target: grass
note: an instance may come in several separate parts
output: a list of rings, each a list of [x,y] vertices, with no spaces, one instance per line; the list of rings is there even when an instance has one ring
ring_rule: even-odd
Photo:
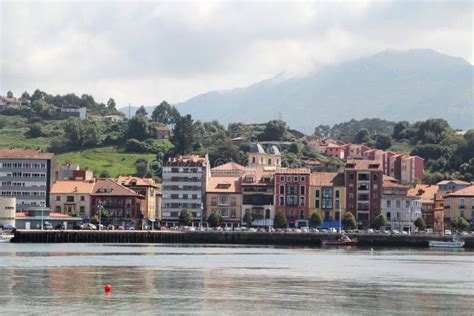
[[[49,146],[50,138],[45,137],[35,138],[29,138],[24,135],[29,130],[25,127],[20,128],[6,128],[0,129],[0,148],[27,148],[47,150],[48,146]]]
[[[87,168],[93,171],[94,175],[98,176],[103,172],[107,172],[110,177],[116,177],[120,175],[130,175],[135,173],[135,163],[137,159],[142,158],[151,161],[156,158],[154,154],[139,154],[118,152],[114,147],[105,147],[101,148],[98,148],[62,154],[56,156],[56,162],[63,165],[69,163],[74,163],[79,164],[81,168]]]

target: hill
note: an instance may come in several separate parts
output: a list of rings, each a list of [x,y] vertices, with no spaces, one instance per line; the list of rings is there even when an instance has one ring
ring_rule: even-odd
[[[284,120],[292,127],[310,132],[319,124],[333,124],[344,120],[374,117],[395,121],[406,120],[413,122],[433,117],[441,117],[447,119],[454,128],[471,128],[474,120],[474,108],[472,96],[473,86],[473,66],[463,59],[444,55],[432,50],[411,50],[409,51],[387,51],[353,61],[324,67],[304,77],[284,80],[278,77],[263,81],[247,87],[225,91],[215,91],[196,96],[185,102],[176,105],[180,113],[190,113],[195,119],[208,120],[217,119],[223,123],[236,122],[262,122],[283,115]]]

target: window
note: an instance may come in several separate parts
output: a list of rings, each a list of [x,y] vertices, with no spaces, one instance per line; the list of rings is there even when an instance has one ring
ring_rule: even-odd
[[[349,185],[349,190],[353,190],[354,186],[351,182]]]
[[[305,206],[305,198],[302,196],[300,196],[300,206]]]
[[[56,211],[57,213],[61,213],[61,206],[56,206]]]
[[[407,200],[405,202],[405,208],[409,208],[410,206],[410,202],[411,201]]]
[[[335,212],[335,220],[338,221],[340,220],[340,212]]]
[[[85,201],[85,196],[80,196],[80,201]]]
[[[285,177],[283,176],[281,176],[280,179],[281,182],[284,182],[285,181]]]
[[[400,208],[401,206],[401,201],[400,200],[396,200],[396,208]]]
[[[315,200],[315,208],[319,209],[320,207],[320,201],[319,200]]]
[[[353,199],[354,198],[354,194],[353,193],[349,193],[349,199]]]
[[[291,182],[291,176],[287,176],[287,182]]]
[[[386,215],[387,221],[390,221],[391,219],[391,212],[387,212]]]
[[[294,176],[294,182],[298,182],[298,176]]]
[[[315,197],[318,198],[320,197],[320,192],[321,191],[317,190],[315,192]]]
[[[212,197],[211,202],[211,206],[216,206],[217,204],[217,198],[216,197]]]
[[[305,195],[305,186],[303,185],[301,186],[300,187],[300,193],[301,195]]]
[[[300,219],[304,219],[304,210],[300,210]]]
[[[280,185],[280,194],[285,194],[285,186],[284,185]]]
[[[69,202],[74,202],[74,196],[67,196],[66,201]]]
[[[226,196],[221,196],[220,199],[220,204],[222,205],[226,205],[228,204],[228,200]]]
[[[350,172],[349,177],[350,180],[354,180],[354,175],[355,174],[351,173]]]
[[[465,207],[465,200],[464,198],[460,198],[459,201],[460,209],[464,209]]]
[[[281,206],[285,205],[285,200],[284,196],[280,196],[279,205],[281,205]]]
[[[236,210],[237,209],[233,208],[231,210],[231,218],[236,218]]]
[[[254,157],[252,157],[252,163],[255,164],[256,162],[256,158]]]
[[[322,208],[325,209],[332,209],[332,199],[323,199],[322,202]]]
[[[56,196],[56,201],[61,201],[61,196],[57,195],[59,196]]]
[[[85,206],[80,206],[80,213],[83,214],[85,213]]]
[[[335,208],[338,209],[340,208],[340,200],[335,200]]]
[[[373,174],[373,180],[376,181],[378,180],[378,175],[377,174]]]
[[[373,184],[373,190],[376,191],[378,190],[378,185],[377,184]]]
[[[301,178],[300,178],[303,183],[305,180],[305,176],[301,176]]]
[[[340,191],[339,190],[335,190],[335,196],[336,198],[340,198]]]
[[[272,160],[270,159],[268,159],[268,165],[271,165],[272,164]]]
[[[330,221],[330,213],[329,211],[325,211],[324,214],[324,221]]]
[[[288,186],[288,192],[289,190],[288,194],[291,195],[297,195],[298,193],[298,186],[296,185],[292,185]]]
[[[391,200],[387,200],[386,203],[387,208],[390,208],[391,206]]]
[[[236,204],[236,199],[237,198],[233,197],[231,199],[231,206],[236,206],[237,202]]]

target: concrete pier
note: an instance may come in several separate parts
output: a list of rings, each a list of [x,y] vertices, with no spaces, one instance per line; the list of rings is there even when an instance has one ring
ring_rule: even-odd
[[[302,246],[321,246],[321,240],[334,240],[338,238],[338,234],[304,233],[294,233],[290,232],[280,233],[254,232],[205,232],[153,231],[84,231],[68,230],[64,231],[56,230],[43,231],[39,230],[17,230],[11,242],[20,243],[132,243],[197,244],[238,244],[261,245]],[[446,241],[450,240],[450,236],[406,235],[357,234],[349,236],[358,240],[360,246],[376,247],[428,247],[428,240]],[[464,248],[474,248],[474,235],[461,237],[466,243]]]

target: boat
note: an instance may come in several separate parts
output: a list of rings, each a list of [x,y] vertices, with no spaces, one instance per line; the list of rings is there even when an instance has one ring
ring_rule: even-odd
[[[322,245],[325,246],[356,246],[358,242],[357,243],[357,239],[350,239],[348,236],[344,235],[337,240],[322,240]]]
[[[11,241],[11,240],[14,236],[13,234],[9,234],[1,233],[0,236],[0,243],[6,243]]]
[[[451,241],[429,241],[429,247],[438,248],[463,248],[465,244],[465,242],[454,237],[453,238]]]

